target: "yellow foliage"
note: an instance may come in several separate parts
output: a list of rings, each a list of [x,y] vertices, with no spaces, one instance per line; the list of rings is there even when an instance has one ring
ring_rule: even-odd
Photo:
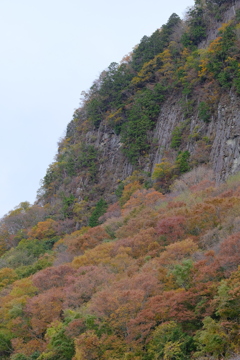
[[[176,166],[167,161],[166,161],[165,157],[162,162],[158,164],[156,164],[153,172],[152,177],[153,179],[157,179],[170,176],[170,173],[171,175],[174,169],[175,171]]]
[[[9,268],[2,268],[0,271],[0,289],[10,284],[19,278],[18,277],[18,276],[14,270]]]
[[[33,239],[35,238],[38,239],[42,239],[52,237],[55,235],[56,235],[56,226],[57,222],[51,219],[47,219],[46,221],[42,222],[40,222],[35,226],[28,232],[28,236]]]
[[[161,67],[158,71],[158,74],[160,74],[169,79],[172,80],[172,79],[174,72],[174,65],[173,61],[172,56],[169,49],[164,50],[159,56],[162,62],[162,66]]]
[[[198,248],[197,244],[193,242],[192,238],[187,238],[187,239],[168,245],[163,253],[161,253],[159,260],[160,263],[165,265],[166,264],[173,266],[175,263],[180,261],[183,259],[188,257],[194,253],[198,250]]]
[[[139,182],[140,181],[135,181],[131,183],[130,183],[125,186],[121,197],[119,201],[120,205],[123,206],[130,198],[133,193],[137,190],[142,188],[142,187]]]
[[[162,58],[165,56],[160,53],[161,54],[157,54],[153,59],[148,62],[145,63],[142,68],[137,75],[137,76],[132,79],[131,84],[134,85],[138,85],[145,82],[149,81],[154,72],[155,71],[160,68],[160,67],[162,63]]]
[[[109,263],[110,259],[110,253],[112,249],[114,244],[112,243],[103,243],[103,244],[96,246],[94,249],[86,250],[84,255],[79,256],[75,257],[73,261],[72,262],[73,267],[78,268],[82,266],[94,265],[103,264]]]
[[[221,45],[222,37],[217,37],[216,39],[211,42],[208,49],[208,53],[214,53],[219,51],[220,49],[221,51]]]
[[[232,21],[231,19],[229,22],[225,23],[224,22],[218,30],[219,32],[224,33],[226,31],[227,27],[229,27],[231,25]]]

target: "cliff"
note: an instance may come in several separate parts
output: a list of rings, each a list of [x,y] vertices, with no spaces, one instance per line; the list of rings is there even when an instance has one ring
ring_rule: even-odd
[[[167,23],[149,37],[144,37],[136,49],[122,60],[121,64],[112,63],[93,84],[89,91],[83,93],[82,105],[75,113],[73,119],[69,124],[65,138],[60,142],[56,162],[50,165],[39,193],[38,204],[52,204],[55,213],[62,213],[63,201],[71,197],[69,214],[61,217],[73,218],[71,206],[74,202],[88,201],[88,205],[93,206],[100,197],[111,203],[117,200],[115,193],[120,183],[136,170],[142,172],[146,182],[152,183],[152,176],[156,165],[166,161],[174,166],[179,163],[179,153],[188,156],[186,170],[204,164],[210,166],[214,171],[218,183],[225,180],[240,169],[239,138],[239,94],[240,90],[239,55],[239,16],[240,0],[215,2],[205,1],[197,1],[194,7],[188,11],[187,18],[183,21],[174,13]],[[158,187],[160,191],[168,192],[168,186]],[[174,171],[172,180],[183,171]]]
[[[145,36],[131,54],[126,55],[120,64],[112,63],[83,95],[81,106],[75,112],[64,137],[60,140],[55,160],[48,168],[35,204],[22,203],[0,220],[0,357],[4,360],[136,360],[238,359],[240,352],[239,334],[240,330],[240,182],[240,101],[240,0],[196,0],[183,22],[175,13],[170,17],[169,21],[149,37]]]

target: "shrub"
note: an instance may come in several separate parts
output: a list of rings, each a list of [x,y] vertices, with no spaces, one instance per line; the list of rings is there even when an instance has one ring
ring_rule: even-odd
[[[106,201],[105,200],[101,198],[97,203],[95,208],[92,213],[89,220],[89,225],[90,227],[94,227],[99,225],[99,219],[106,211],[108,206]]]
[[[210,108],[208,104],[205,102],[203,101],[199,103],[198,110],[199,114],[199,118],[205,122],[209,122],[210,121],[211,113]]]

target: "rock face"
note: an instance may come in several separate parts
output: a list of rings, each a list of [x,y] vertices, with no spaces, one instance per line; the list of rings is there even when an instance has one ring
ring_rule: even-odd
[[[144,157],[138,159],[138,166],[142,169],[152,173],[156,164],[161,162],[166,155],[166,152],[173,151],[170,147],[173,129],[180,124],[187,123],[182,146],[180,150],[188,150],[193,158],[197,158],[203,155],[199,149],[199,142],[195,141],[205,137],[209,139],[211,146],[206,147],[203,162],[209,162],[214,171],[218,182],[225,180],[228,176],[240,170],[240,99],[236,94],[230,90],[219,99],[209,123],[205,123],[199,118],[197,108],[193,113],[190,118],[187,118],[181,106],[181,96],[175,94],[167,98],[162,107],[152,134],[153,144],[150,153]],[[123,179],[130,175],[136,167],[132,166],[121,152],[121,146],[120,137],[103,125],[101,125],[98,131],[94,133],[96,140],[93,145],[97,147],[102,151],[103,160],[99,170],[100,172],[100,182],[105,179],[106,173],[114,181]],[[229,8],[225,12],[220,22],[211,18],[211,30],[208,31],[207,39],[200,44],[198,48],[206,48],[212,40],[218,36],[218,29],[223,23],[227,23],[236,15],[236,11],[240,8],[240,0],[234,0]]]
[[[239,99],[234,95],[230,96],[227,103],[220,102],[218,106],[218,110],[216,118],[211,125],[211,130],[214,136],[214,140],[211,153],[211,159],[213,166],[215,172],[218,180],[224,180],[230,175],[240,170],[240,108]]]
[[[198,142],[194,139],[198,134],[201,138],[205,137],[211,139],[211,145],[207,150],[208,160],[215,173],[218,182],[225,180],[230,175],[240,170],[240,104],[239,97],[235,94],[223,95],[220,100],[216,111],[209,123],[205,123],[198,118],[198,111],[189,119],[185,118],[180,102],[180,98],[175,97],[167,100],[163,105],[153,132],[154,145],[149,156],[139,159],[139,166],[146,171],[153,172],[154,166],[161,162],[167,151],[171,151],[171,141],[173,129],[187,121],[182,149],[187,150],[194,156],[198,157]],[[101,125],[98,131],[92,131],[86,134],[86,140],[98,148],[101,155],[101,163],[99,167],[99,182],[103,185],[107,183],[112,184],[113,188],[118,180],[122,180],[133,173],[136,166],[131,165],[121,151],[121,146],[120,137],[110,130]]]
[[[71,194],[80,202],[88,201],[93,206],[102,195],[110,203],[116,201],[115,191],[118,187],[119,183],[138,170],[145,171],[148,175],[153,173],[156,164],[160,163],[165,158],[174,164],[180,151],[188,151],[190,155],[190,162],[193,167],[202,164],[210,164],[215,174],[217,182],[223,181],[230,175],[240,170],[240,98],[234,90],[224,85],[212,85],[212,74],[208,79],[206,87],[200,70],[202,56],[207,53],[210,42],[220,36],[218,30],[225,23],[229,22],[236,14],[240,14],[240,0],[228,2],[220,22],[204,8],[204,20],[211,24],[207,28],[207,38],[197,46],[201,49],[198,53],[198,65],[195,66],[194,50],[185,49],[186,53],[177,63],[177,69],[187,73],[190,68],[191,75],[182,78],[186,83],[175,85],[178,73],[173,76],[173,86],[165,86],[166,82],[172,80],[171,75],[164,80],[161,91],[162,100],[151,98],[158,106],[156,113],[151,118],[149,127],[143,127],[147,132],[147,147],[136,147],[139,155],[136,162],[131,164],[122,149],[128,150],[128,143],[115,131],[122,132],[115,125],[125,126],[131,120],[131,105],[139,100],[138,93],[151,89],[155,95],[155,86],[166,69],[161,70],[156,67],[154,82],[146,71],[147,80],[142,84],[137,77],[140,89],[134,85],[129,86],[123,98],[120,109],[115,105],[100,112],[95,123],[87,111],[87,105],[77,110],[73,121],[69,123],[65,139],[60,144],[56,162],[50,166],[50,170],[45,178],[45,186],[43,193],[43,203],[49,203],[61,207],[62,201],[71,202]],[[166,51],[163,63],[168,65],[170,74],[173,74],[174,60],[169,59]],[[200,107],[201,103],[211,107],[207,118],[200,115]],[[174,41],[175,51],[184,52],[179,38],[175,35]],[[179,146],[173,146],[173,135],[175,130],[180,130]],[[144,126],[141,122],[141,112],[137,112],[132,119],[132,123],[139,121],[139,127]],[[237,43],[240,38],[240,26],[238,22],[234,29]],[[188,58],[191,53],[191,67],[184,68],[181,64]],[[137,142],[140,132],[136,132],[137,136],[125,137]],[[185,86],[188,81],[192,83],[186,91]],[[143,113],[145,105],[139,105]],[[131,131],[135,132],[136,128],[132,125]],[[151,60],[148,64],[156,66]],[[151,122],[156,123],[153,130]],[[219,75],[216,74],[215,84]],[[85,150],[87,155],[81,155]],[[180,41],[180,48],[176,43]],[[211,94],[211,101],[207,100]],[[125,98],[129,97],[125,104]],[[238,60],[239,55],[235,54]]]
[[[221,27],[222,23],[226,23],[230,21],[236,14],[236,12],[239,8],[240,10],[240,1],[238,0],[233,0],[232,3],[232,4],[224,13],[221,22],[215,20],[211,18],[207,20],[210,22],[210,29],[212,29],[208,31],[208,35],[206,40],[202,41],[200,45],[199,43],[199,48],[206,48],[206,47],[210,42],[216,38],[218,33],[218,29]]]
[[[216,175],[217,181],[225,180],[230,175],[240,170],[240,103],[239,98],[234,94],[230,94],[229,96],[225,95],[219,102],[216,114],[208,124],[206,124],[198,118],[197,112],[191,118],[189,125],[189,136],[193,133],[194,129],[198,129],[198,131],[201,135],[212,139],[212,144],[211,151],[209,148],[209,160]],[[157,151],[153,156],[153,160],[151,169],[153,169],[155,164],[161,162],[165,150],[169,150],[173,128],[185,120],[179,103],[174,103],[168,102],[165,103],[159,116],[154,135],[158,140],[159,145]],[[189,150],[193,155],[196,150],[197,143],[194,144],[191,140],[188,140],[185,145],[187,150]]]

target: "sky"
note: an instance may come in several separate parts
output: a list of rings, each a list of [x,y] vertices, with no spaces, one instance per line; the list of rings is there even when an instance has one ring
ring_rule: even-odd
[[[115,2],[108,0],[0,0],[0,142],[1,164],[0,191],[0,218],[16,207],[20,202],[27,201],[33,204],[42,179],[46,173],[47,168],[54,160],[59,139],[64,137],[67,124],[71,121],[74,110],[80,106],[81,91],[87,91],[103,70],[107,68],[111,62],[118,62],[136,46],[144,35],[150,36],[155,30],[165,24],[174,11],[183,19],[187,8],[194,4],[194,0],[154,0],[123,0]]]

